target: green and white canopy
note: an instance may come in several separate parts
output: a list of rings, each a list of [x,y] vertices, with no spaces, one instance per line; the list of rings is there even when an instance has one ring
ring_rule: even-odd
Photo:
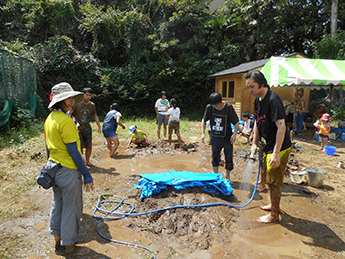
[[[336,88],[341,88],[345,89],[345,60],[312,59],[296,58],[275,57],[271,57],[262,69],[261,72],[265,75],[268,85],[276,87],[279,86],[308,86],[309,88],[316,89],[325,86],[336,86]]]

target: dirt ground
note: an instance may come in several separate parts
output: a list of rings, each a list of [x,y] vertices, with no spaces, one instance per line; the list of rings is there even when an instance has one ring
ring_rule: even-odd
[[[336,155],[330,156],[318,150],[319,144],[308,137],[312,133],[304,132],[302,136],[295,138],[296,145],[293,149],[282,190],[281,209],[281,219],[278,223],[264,224],[257,222],[257,218],[266,214],[259,207],[269,202],[269,192],[256,193],[252,202],[243,208],[235,208],[230,206],[245,204],[252,196],[258,172],[258,162],[254,162],[253,173],[243,174],[249,160],[242,155],[249,153],[250,146],[240,143],[234,147],[234,157],[235,167],[231,174],[231,181],[234,191],[230,197],[220,197],[206,193],[198,187],[178,191],[171,188],[156,195],[140,201],[141,190],[135,189],[132,184],[137,184],[141,174],[170,171],[189,171],[203,173],[212,171],[210,146],[194,142],[195,138],[183,139],[185,144],[181,149],[167,146],[165,142],[154,142],[143,148],[124,149],[126,143],[124,140],[115,158],[109,158],[107,149],[101,138],[94,141],[91,172],[95,183],[95,191],[84,194],[84,212],[81,224],[80,243],[89,247],[91,251],[85,258],[152,258],[152,254],[145,249],[110,242],[100,237],[97,232],[97,223],[101,234],[111,239],[143,246],[152,250],[158,258],[212,258],[216,259],[227,258],[345,258],[345,208],[344,195],[345,169],[336,167],[340,161],[345,161],[345,142],[334,141],[332,145],[337,147]],[[51,203],[51,190],[40,189],[33,182],[38,171],[45,163],[42,149],[33,149],[28,152],[1,150],[0,163],[3,171],[22,170],[25,181],[33,185],[24,194],[13,199],[13,193],[5,193],[0,199],[0,207],[3,215],[7,212],[15,212],[15,217],[10,216],[2,220],[0,226],[2,244],[11,237],[20,241],[16,246],[1,248],[14,251],[14,255],[6,258],[62,258],[54,254],[52,237],[48,234],[49,215]],[[131,216],[116,220],[107,220],[100,222],[92,216],[98,199],[103,194],[116,195],[133,204],[137,213],[178,205],[220,203],[224,205],[195,208],[181,208],[152,213],[141,216]],[[323,186],[319,188],[312,187],[306,183],[298,184],[291,182],[289,171],[302,171],[305,167],[321,168],[326,170]],[[6,174],[1,174],[2,188],[7,186]],[[117,204],[107,204],[103,209],[112,210]],[[125,205],[118,210],[125,213],[129,210],[129,206]],[[119,198],[109,196],[108,200],[119,200]],[[224,167],[220,167],[220,172],[224,172]]]

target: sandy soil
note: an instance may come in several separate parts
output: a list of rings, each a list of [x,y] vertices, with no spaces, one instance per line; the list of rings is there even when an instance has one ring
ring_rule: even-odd
[[[336,141],[332,144],[338,147],[335,156],[328,156],[318,150],[319,144],[311,140],[304,141],[300,137],[293,151],[282,190],[281,210],[281,219],[278,223],[262,224],[257,222],[257,218],[266,214],[259,207],[269,202],[269,192],[256,193],[252,202],[244,208],[232,208],[231,204],[239,205],[248,202],[254,189],[258,168],[258,162],[254,162],[253,173],[243,174],[248,162],[242,155],[249,153],[250,145],[236,145],[234,154],[235,168],[230,175],[234,191],[230,197],[219,197],[206,193],[201,188],[191,188],[179,191],[169,189],[142,201],[139,199],[141,191],[132,187],[140,178],[139,174],[162,172],[173,170],[180,171],[184,170],[203,173],[212,171],[210,146],[193,144],[180,149],[169,147],[164,143],[154,142],[144,148],[119,149],[115,158],[109,158],[106,147],[101,139],[94,142],[92,161],[94,166],[90,168],[96,187],[93,192],[84,194],[84,212],[81,225],[80,243],[89,246],[91,251],[85,258],[151,258],[151,253],[141,248],[117,244],[101,238],[97,233],[97,225],[100,221],[92,216],[97,200],[101,194],[118,195],[135,206],[135,212],[142,212],[176,205],[193,204],[224,203],[226,205],[187,209],[183,208],[163,211],[140,216],[100,222],[99,230],[102,235],[112,239],[148,247],[155,253],[157,258],[290,258],[345,258],[345,210],[344,193],[345,169],[337,168],[338,162],[345,161],[345,143]],[[13,194],[6,194],[0,198],[0,207],[2,211],[8,210],[16,212],[19,217],[9,217],[0,224],[2,242],[12,236],[20,240],[19,246],[6,248],[15,250],[14,258],[61,258],[52,251],[53,241],[48,232],[48,221],[51,202],[51,190],[42,190],[35,185],[11,203]],[[12,150],[2,150],[0,161],[5,171],[9,172],[14,168],[21,170],[32,182],[37,171],[44,165],[45,157],[36,154],[44,150],[36,150],[29,153],[17,153]],[[306,183],[298,184],[291,182],[289,171],[301,170],[306,167],[322,168],[326,170],[323,186],[319,188],[311,187]],[[6,176],[2,174],[2,188],[6,188]],[[104,207],[110,211],[117,204],[110,204]],[[123,206],[119,210],[126,213],[129,206]],[[225,170],[221,166],[220,173]],[[114,200],[119,198],[108,197]]]

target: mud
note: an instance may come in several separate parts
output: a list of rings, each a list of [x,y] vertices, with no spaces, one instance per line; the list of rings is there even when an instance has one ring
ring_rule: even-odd
[[[345,178],[345,170],[336,167],[340,158],[344,158],[344,148],[338,148],[338,154],[343,157],[321,157],[317,154],[304,154],[302,149],[295,148],[289,162],[282,193],[281,208],[281,222],[266,225],[257,222],[257,218],[266,214],[258,208],[270,202],[268,192],[256,193],[252,202],[244,208],[232,208],[229,204],[239,205],[248,202],[254,189],[258,171],[258,161],[254,162],[252,174],[243,175],[248,161],[249,146],[235,147],[234,154],[235,169],[231,173],[231,180],[234,190],[230,197],[220,197],[206,193],[200,187],[177,191],[171,188],[140,202],[140,191],[132,187],[140,178],[140,174],[168,171],[173,170],[180,171],[184,170],[203,173],[212,171],[210,146],[186,143],[180,149],[163,142],[154,142],[145,147],[127,149],[120,147],[115,158],[109,158],[106,146],[100,141],[94,145],[90,171],[94,178],[96,188],[93,192],[84,194],[84,212],[81,224],[80,243],[89,246],[91,251],[85,258],[151,258],[151,254],[143,249],[106,241],[97,234],[97,225],[99,221],[91,217],[100,194],[115,194],[134,204],[136,213],[177,205],[196,204],[223,203],[227,205],[185,209],[183,208],[168,210],[135,217],[128,217],[117,220],[106,220],[99,225],[99,231],[108,238],[149,247],[156,254],[157,258],[296,258],[345,258],[344,192],[343,185]],[[53,253],[53,243],[48,231],[51,192],[35,187],[17,203],[10,205],[19,209],[24,206],[39,206],[32,213],[14,221],[9,220],[0,226],[3,232],[15,234],[30,245],[17,253],[17,258],[61,258]],[[328,173],[322,188],[314,188],[305,184],[297,185],[291,182],[289,172],[310,165],[310,160],[304,160],[306,155],[314,157],[312,165],[325,168]],[[128,211],[128,205],[119,210],[123,212]],[[224,172],[224,168],[220,167],[220,172]],[[106,208],[111,209],[112,205]]]

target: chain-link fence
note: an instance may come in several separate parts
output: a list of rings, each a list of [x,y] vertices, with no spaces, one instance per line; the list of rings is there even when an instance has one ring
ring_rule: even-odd
[[[37,84],[35,67],[32,61],[22,57],[20,57],[0,48],[0,126],[5,125],[9,120],[12,113],[15,109],[23,109],[34,117],[35,112],[38,101],[38,98],[36,94]]]

